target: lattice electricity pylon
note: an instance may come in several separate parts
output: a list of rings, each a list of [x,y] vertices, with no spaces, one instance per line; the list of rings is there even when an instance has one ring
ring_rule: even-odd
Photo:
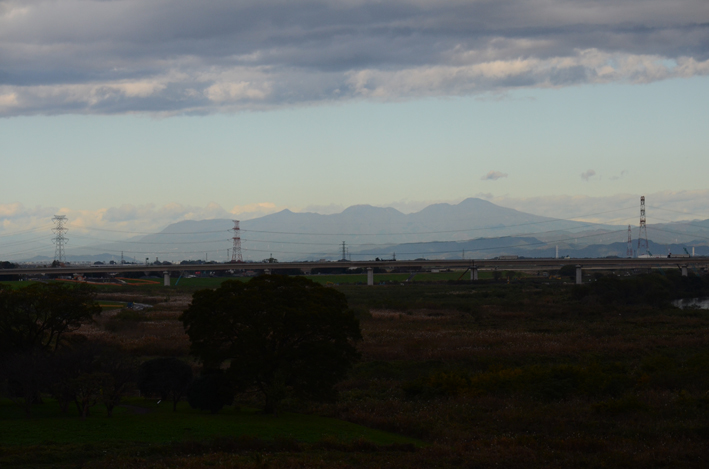
[[[53,241],[55,245],[55,253],[54,260],[60,263],[64,263],[66,259],[65,258],[64,246],[68,239],[63,235],[69,230],[65,227],[65,223],[68,221],[65,215],[55,215],[52,220],[55,224],[55,226],[52,230],[55,235]]]
[[[242,263],[243,261],[241,248],[240,229],[238,220],[232,220],[234,223],[234,228],[231,230],[234,231],[233,241],[232,254],[231,262],[237,263]]]
[[[633,257],[632,236],[632,230],[631,225],[628,225],[628,235],[627,246],[626,257],[631,258]]]
[[[641,195],[640,216],[640,225],[639,229],[638,242],[637,255],[648,254],[649,246],[647,238],[646,221],[645,201],[645,197]]]

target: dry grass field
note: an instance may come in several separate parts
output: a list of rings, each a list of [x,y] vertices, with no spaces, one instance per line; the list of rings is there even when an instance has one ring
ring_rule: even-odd
[[[495,283],[340,287],[361,320],[363,339],[358,345],[362,360],[339,386],[340,399],[332,403],[287,402],[291,411],[331,417],[422,440],[424,447],[386,449],[335,441],[284,448],[267,445],[255,452],[243,446],[193,442],[194,446],[175,446],[141,456],[129,449],[111,458],[88,459],[83,467],[121,468],[164,467],[441,467],[579,467],[704,467],[709,457],[709,311],[678,309],[666,304],[640,300],[606,301],[601,293],[583,292],[568,285],[521,281],[515,284]],[[141,311],[109,311],[77,333],[119,344],[137,357],[176,356],[188,359],[189,343],[178,317],[190,302],[190,294],[174,291],[137,298],[135,293],[100,293],[105,301],[136,301],[153,305]],[[250,397],[241,395],[239,404],[248,406]]]

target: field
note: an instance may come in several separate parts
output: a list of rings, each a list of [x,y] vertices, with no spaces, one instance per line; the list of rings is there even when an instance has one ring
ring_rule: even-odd
[[[85,421],[80,420],[76,408],[71,408],[67,414],[61,414],[58,405],[50,399],[38,406],[31,419],[26,419],[21,409],[8,399],[0,400],[0,441],[7,446],[39,445],[48,442],[55,444],[66,444],[76,442],[97,444],[112,443],[129,440],[141,443],[167,443],[191,439],[200,440],[227,435],[233,437],[248,436],[267,440],[293,438],[297,435],[299,441],[316,442],[335,435],[344,442],[362,439],[383,445],[395,443],[404,444],[420,444],[416,440],[364,427],[343,421],[312,415],[285,413],[276,417],[264,415],[253,409],[228,408],[215,415],[194,410],[185,403],[178,404],[178,411],[173,412],[170,402],[159,406],[157,401],[130,397],[109,419],[101,407],[95,408],[92,415]]]
[[[213,416],[192,411],[183,402],[175,415],[143,398],[131,398],[129,405],[147,409],[148,414],[135,414],[133,407],[119,410],[111,421],[99,405],[86,422],[52,413],[50,400],[28,421],[5,400],[1,407],[0,466],[50,467],[51,453],[62,455],[64,467],[201,467],[205,466],[282,467],[703,467],[709,455],[709,311],[679,310],[662,302],[646,301],[647,294],[610,302],[601,290],[584,291],[556,282],[527,278],[510,282],[399,283],[390,285],[338,286],[360,318],[364,340],[358,345],[363,359],[339,386],[340,398],[336,403],[289,402],[286,416],[275,418],[254,413],[252,397],[240,396],[240,407]],[[139,357],[176,355],[188,360],[188,343],[177,317],[190,301],[190,285],[178,289],[136,288],[125,290],[101,289],[101,302],[139,301],[153,306],[137,314],[107,309],[96,324],[85,327],[80,333],[119,343]],[[67,428],[59,437],[51,428]]]

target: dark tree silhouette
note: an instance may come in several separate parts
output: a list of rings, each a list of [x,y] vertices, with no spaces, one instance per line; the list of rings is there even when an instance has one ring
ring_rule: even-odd
[[[7,395],[24,409],[26,417],[30,417],[32,405],[39,401],[40,391],[47,385],[47,363],[46,356],[38,350],[26,350],[6,355],[0,362],[0,384],[7,383]]]
[[[100,314],[101,308],[94,302],[95,290],[87,285],[70,286],[56,283],[45,284],[37,283],[24,288],[13,290],[0,284],[0,354],[32,349],[39,349],[52,353],[58,348],[64,335],[77,329],[83,324],[91,321],[94,315]]]
[[[226,405],[232,405],[234,398],[234,391],[233,387],[225,376],[222,370],[212,370],[214,371],[204,373],[193,381],[190,385],[187,391],[187,398],[188,402],[192,408],[203,410],[208,410],[213,413],[216,413]]]
[[[279,403],[288,396],[324,400],[336,397],[334,385],[342,379],[359,356],[353,342],[361,338],[359,323],[353,312],[348,309],[345,296],[336,290],[324,287],[305,278],[266,275],[255,278],[248,282],[226,281],[217,290],[202,290],[195,293],[191,304],[181,317],[191,341],[191,353],[199,358],[207,368],[218,369],[224,362],[229,361],[227,375],[239,391],[254,390],[263,395],[266,413],[277,413]]]
[[[171,399],[173,403],[173,411],[175,411],[178,402],[184,397],[193,377],[192,368],[184,362],[176,358],[157,358],[145,362],[140,366],[138,380],[138,386],[142,395],[157,395],[163,400]]]

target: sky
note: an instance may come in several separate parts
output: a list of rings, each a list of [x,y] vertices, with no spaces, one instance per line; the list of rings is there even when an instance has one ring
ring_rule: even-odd
[[[640,194],[662,220],[709,219],[709,185],[706,178],[709,118],[709,3],[705,0],[308,0],[211,1],[163,0],[0,0],[0,240],[49,227],[53,214],[66,214],[71,230],[100,227],[122,230],[127,235],[158,230],[181,219],[251,218],[284,209],[333,213],[355,204],[387,205],[409,213],[436,202],[456,203],[468,197],[479,197],[509,207],[545,216],[606,221],[599,213],[626,205],[635,219]]]

